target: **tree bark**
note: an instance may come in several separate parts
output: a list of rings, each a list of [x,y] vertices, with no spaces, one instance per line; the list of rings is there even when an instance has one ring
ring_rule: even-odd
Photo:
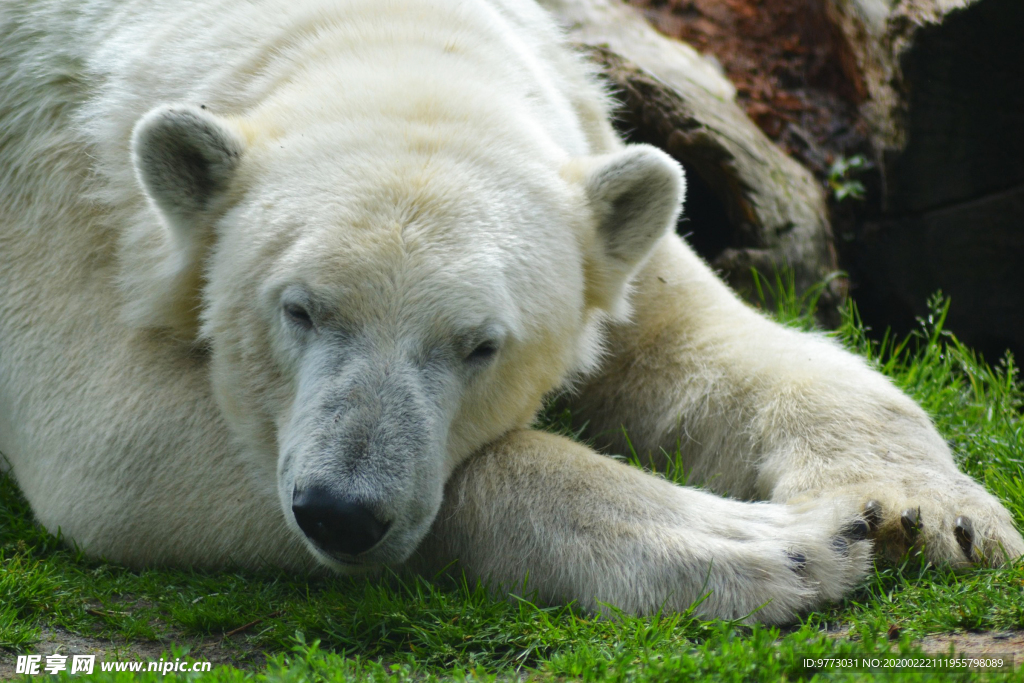
[[[542,0],[562,21],[572,38],[598,63],[623,105],[618,125],[631,141],[651,143],[665,150],[686,168],[688,184],[687,205],[679,229],[703,257],[721,271],[733,286],[754,298],[752,267],[773,282],[776,271],[783,268],[791,272],[796,289],[801,293],[837,272],[837,263],[823,189],[810,173],[775,146],[732,100],[736,91],[715,65],[689,47],[658,34],[636,10],[616,0]],[[821,309],[832,312],[845,292],[845,279],[832,279],[822,294]]]

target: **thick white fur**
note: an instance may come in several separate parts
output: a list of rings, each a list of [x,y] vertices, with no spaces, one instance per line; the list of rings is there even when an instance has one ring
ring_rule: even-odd
[[[958,514],[973,520],[978,560],[1019,556],[1024,545],[1000,503],[955,469],[948,449],[921,410],[863,363],[825,340],[777,327],[738,301],[671,229],[684,187],[679,169],[655,149],[623,146],[608,124],[605,96],[541,10],[527,0],[409,0],[119,1],[8,0],[0,8],[0,447],[40,522],[95,555],[130,564],[320,566],[290,513],[291,488],[314,478],[369,498],[394,527],[365,564],[394,563],[430,572],[458,559],[469,574],[536,590],[545,598],[617,605],[635,612],[684,608],[707,592],[703,614],[781,620],[845,592],[865,571],[867,543],[841,538],[868,499],[882,502],[884,547],[900,549],[899,513],[919,507],[928,557],[960,566],[967,562],[951,531]],[[694,476],[718,493],[770,502],[739,502],[668,484],[573,443],[527,430],[544,395],[581,375],[572,409],[599,440],[624,425],[642,455],[681,448]],[[464,366],[463,358],[482,339],[500,345],[490,365]],[[281,303],[305,305],[317,325],[306,333],[286,320]]]

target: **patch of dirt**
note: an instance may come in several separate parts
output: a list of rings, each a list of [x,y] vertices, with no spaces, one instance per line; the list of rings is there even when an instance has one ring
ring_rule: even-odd
[[[864,89],[844,40],[823,15],[818,3],[801,0],[626,0],[643,11],[650,22],[662,33],[685,41],[704,54],[715,57],[737,89],[737,102],[768,136],[822,179],[835,158],[868,152],[867,130],[856,109],[864,97]]]
[[[1020,671],[1024,665],[1024,630],[1011,630],[1007,631],[969,632],[930,634],[913,642],[925,652],[932,655],[948,655],[952,646],[958,654],[984,657],[991,657],[995,655],[1012,656],[1014,669]],[[838,639],[850,639],[850,628],[845,626],[829,633],[830,637]],[[893,625],[890,629],[890,637],[899,638],[899,629]]]
[[[918,642],[921,648],[929,653],[942,654],[948,653],[951,645],[955,647],[956,651],[973,655],[989,656],[994,655],[1014,655],[1014,669],[1020,669],[1024,664],[1024,631],[1008,631],[1004,632],[995,632],[944,634],[929,635]]]
[[[252,670],[264,668],[266,659],[264,652],[248,643],[242,634],[230,637],[187,638],[183,637],[156,641],[135,640],[130,642],[118,642],[75,634],[61,628],[43,628],[39,641],[32,645],[27,654],[36,654],[44,656],[58,654],[70,656],[75,655],[96,655],[95,671],[99,671],[99,662],[159,661],[162,654],[169,652],[172,646],[190,646],[187,658],[193,661],[209,661],[214,667],[226,665],[241,669]],[[0,648],[0,680],[10,680],[15,678],[16,654]]]

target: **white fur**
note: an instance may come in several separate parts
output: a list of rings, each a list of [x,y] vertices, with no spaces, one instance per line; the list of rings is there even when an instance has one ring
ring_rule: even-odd
[[[0,9],[0,444],[39,521],[94,555],[129,564],[328,566],[403,564],[430,572],[458,558],[466,572],[514,585],[528,572],[542,596],[644,611],[684,608],[708,589],[705,614],[759,618],[776,622],[845,592],[864,571],[868,543],[840,540],[869,498],[883,502],[885,547],[898,547],[894,521],[905,506],[921,508],[929,556],[957,565],[966,561],[952,537],[952,518],[972,516],[980,559],[1020,555],[1024,545],[999,503],[955,469],[948,451],[921,410],[862,362],[823,340],[780,328],[742,305],[671,230],[684,191],[681,170],[649,146],[622,146],[609,126],[607,98],[540,9],[526,0],[265,0],[261,2],[9,0]],[[742,503],[671,485],[560,439],[527,431],[544,395],[587,373],[573,409],[597,436],[624,424],[645,456],[680,443],[694,473],[719,493],[774,502]],[[392,527],[378,546],[356,558],[331,557],[305,538],[292,513],[292,494],[311,482],[360,500]]]

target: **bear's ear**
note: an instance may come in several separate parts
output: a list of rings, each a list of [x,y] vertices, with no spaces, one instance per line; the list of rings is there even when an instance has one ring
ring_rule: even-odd
[[[186,105],[169,105],[156,108],[141,118],[135,126],[132,138],[132,158],[138,178],[144,190],[166,219],[172,231],[187,233],[220,208],[245,148],[243,138],[228,122],[197,107]]]
[[[126,318],[133,326],[171,328],[181,339],[196,339],[202,284],[202,264],[212,233],[212,223],[226,207],[232,195],[231,189],[245,146],[242,135],[233,124],[200,108],[187,105],[165,105],[152,110],[137,122],[132,137],[132,158],[140,185],[162,218],[163,222],[140,220],[122,236],[122,286],[126,294]]]
[[[594,217],[599,254],[591,257],[588,287],[592,304],[605,309],[617,317],[623,316],[623,291],[627,282],[649,255],[657,241],[675,227],[685,194],[685,179],[681,166],[665,153],[649,145],[629,145],[621,151],[588,160],[584,181],[585,196]]]

